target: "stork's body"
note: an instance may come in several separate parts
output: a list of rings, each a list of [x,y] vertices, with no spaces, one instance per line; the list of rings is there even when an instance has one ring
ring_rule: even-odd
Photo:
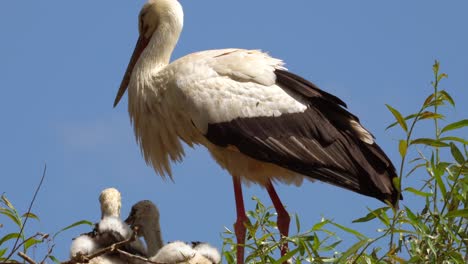
[[[239,243],[243,244],[245,213],[242,199],[241,180],[254,182],[265,186],[278,212],[278,227],[283,235],[287,235],[289,218],[272,185],[273,180],[299,185],[303,179],[316,179],[369,196],[396,204],[399,195],[391,182],[396,175],[395,170],[389,159],[375,143],[372,135],[361,126],[358,119],[343,108],[347,106],[338,98],[321,90],[311,83],[285,70],[282,61],[257,50],[229,49],[202,51],[185,56],[169,64],[171,54],[182,30],[183,18],[182,8],[176,0],[150,0],[141,10],[139,25],[140,36],[115,101],[115,107],[128,86],[129,96],[129,111],[137,139],[147,163],[152,165],[158,174],[171,176],[170,161],[181,161],[184,154],[181,141],[191,146],[199,144],[206,146],[215,160],[233,176],[237,212],[236,233]]]

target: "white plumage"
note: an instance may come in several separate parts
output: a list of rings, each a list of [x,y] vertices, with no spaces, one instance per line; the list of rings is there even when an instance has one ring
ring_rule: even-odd
[[[221,256],[218,250],[209,244],[207,243],[198,243],[193,247],[197,252],[197,253],[210,260],[213,264],[220,263],[221,261]]]
[[[70,257],[74,257],[80,254],[84,255],[88,255],[93,253],[99,249],[99,246],[94,239],[90,235],[84,234],[73,239],[70,249]]]
[[[128,109],[137,140],[147,163],[151,165],[159,175],[172,177],[170,163],[181,160],[184,154],[181,141],[191,146],[198,144],[205,145],[216,161],[233,176],[237,212],[236,235],[240,244],[244,242],[246,217],[242,198],[241,181],[255,182],[265,186],[278,213],[278,227],[282,235],[287,236],[290,219],[272,184],[272,180],[300,185],[303,178],[316,179],[397,205],[400,195],[391,180],[396,177],[396,172],[390,160],[375,142],[372,134],[360,124],[358,118],[345,109],[346,105],[342,100],[320,89],[310,82],[285,70],[282,61],[257,50],[231,49],[212,50],[193,53],[169,63],[172,52],[177,42],[183,26],[183,12],[178,0],[149,0],[141,10],[139,18],[139,38],[114,102],[115,107],[128,87]],[[242,248],[238,248],[238,258],[242,257]],[[286,245],[282,250],[283,255],[287,249]]]
[[[221,258],[219,252],[214,248],[208,244],[204,243],[197,244],[193,247],[185,242],[179,241],[175,241],[168,244],[161,248],[155,256],[150,258],[150,260],[156,262],[160,263],[173,264],[217,264],[221,262]]]

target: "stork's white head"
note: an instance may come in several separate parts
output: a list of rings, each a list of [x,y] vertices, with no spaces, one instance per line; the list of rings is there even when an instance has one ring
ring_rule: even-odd
[[[176,0],[149,0],[142,8],[139,15],[139,37],[134,51],[131,58],[114,102],[114,107],[116,106],[125,92],[129,84],[131,75],[136,64],[145,49],[149,46],[161,53],[156,55],[163,60],[169,60],[170,56],[182,30],[183,24],[183,11],[180,3]]]
[[[119,191],[117,189],[113,188],[107,188],[102,191],[99,197],[99,199],[101,207],[101,219],[105,217],[106,216],[110,216],[119,218],[120,216],[121,204],[121,195]]]

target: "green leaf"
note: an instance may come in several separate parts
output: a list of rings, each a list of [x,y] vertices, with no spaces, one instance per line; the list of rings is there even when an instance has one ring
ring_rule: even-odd
[[[461,152],[454,143],[450,143],[451,153],[452,155],[458,163],[459,164],[464,164],[465,160],[462,153]]]
[[[464,139],[457,137],[452,136],[449,136],[445,137],[439,138],[440,141],[454,141],[459,142],[465,145],[468,145],[468,141]]]
[[[7,249],[8,248],[3,248],[5,249],[0,249],[0,262],[2,260],[2,256],[6,253]]]
[[[455,106],[455,103],[453,99],[445,90],[441,90],[440,92],[439,90],[439,94],[441,94],[444,98],[447,101],[453,106]]]
[[[434,255],[435,256],[437,256],[437,252],[435,248],[433,240],[429,239],[424,241],[428,242],[427,243],[429,247]]]
[[[441,175],[442,174],[435,171],[434,172],[434,176],[436,180],[437,186],[440,188],[442,195],[444,198],[445,199],[447,191],[446,192],[446,187],[442,179]]]
[[[420,144],[436,147],[447,147],[450,145],[441,141],[429,138],[417,138],[419,139],[412,140],[409,145]]]
[[[27,240],[24,244],[24,250],[26,250],[32,246],[37,244],[42,243],[42,240],[39,240],[35,238],[31,238]]]
[[[331,222],[328,220],[322,220],[322,221],[314,225],[311,229],[311,231],[317,231],[322,229],[322,227]]]
[[[405,191],[407,191],[419,196],[425,197],[429,197],[433,195],[430,193],[425,192],[418,190],[415,189],[411,187],[407,187],[406,189],[405,187]]]
[[[299,217],[296,212],[295,217],[296,227],[298,234],[300,231],[300,222]]]
[[[49,255],[49,259],[51,259],[54,263],[59,264],[61,263],[55,256]]]
[[[8,207],[13,210],[15,210],[14,206],[13,205],[7,198],[3,193],[1,197],[1,198],[4,204]]]
[[[235,263],[234,257],[229,253],[231,252],[225,251],[224,254],[224,258],[225,258],[227,263]]]
[[[444,100],[441,99],[437,99],[432,101],[425,107],[439,106],[444,105]]]
[[[409,115],[404,118],[405,120],[409,120],[417,116],[419,114],[412,114],[410,115]],[[386,131],[387,130],[392,127],[398,124],[398,122],[395,122],[386,127]]]
[[[285,262],[293,257],[299,250],[299,248],[297,248],[293,250],[288,252],[288,253],[283,256],[278,260],[275,262],[273,263],[278,264],[280,264]]]
[[[337,246],[344,240],[339,240],[327,246],[319,248],[319,251],[325,252],[334,250],[336,249],[336,245]]]
[[[4,236],[0,239],[0,245],[1,245],[7,241],[12,239],[16,239],[21,236],[20,235],[19,233],[10,233]]]
[[[28,218],[35,219],[39,221],[39,217],[33,213],[29,212],[30,213],[26,213],[21,216],[23,218]]]
[[[407,148],[407,141],[405,140],[400,140],[399,143],[399,150],[401,157],[402,157],[406,156]]]
[[[405,117],[404,120],[410,120],[416,117],[419,119],[417,120],[430,119],[444,119],[445,117],[444,115],[438,114],[428,111],[424,111],[424,112],[417,114],[412,114]],[[392,127],[393,127],[399,123],[397,122],[395,122],[386,127],[386,131],[387,130]]]
[[[417,165],[412,168],[406,175],[406,177],[408,177],[416,170],[421,167],[425,167],[426,165],[425,163],[421,163]]]
[[[383,213],[384,213],[390,208],[388,207],[383,207],[376,209],[368,213],[366,216],[356,219],[352,221],[354,223],[367,222],[373,219],[374,219]]]
[[[446,217],[459,217],[468,218],[468,209],[459,209],[461,210],[456,210],[448,212],[446,215]]]
[[[6,216],[12,220],[17,226],[21,228],[22,224],[21,219],[18,218],[13,212],[6,209],[0,208],[0,214],[2,214]]]
[[[320,245],[321,244],[319,239],[316,233],[314,231],[313,240],[313,247],[312,247],[314,251],[318,250],[318,249]]]
[[[434,94],[433,93],[427,97],[423,104],[423,107],[426,108],[427,108],[432,101],[434,97]]]
[[[468,126],[468,119],[464,119],[450,124],[444,127],[441,131],[441,133],[448,131],[453,130],[459,129],[463,127]]]
[[[348,259],[349,257],[354,254],[362,247],[368,243],[368,240],[366,239],[359,241],[352,246],[345,252],[342,254],[336,263],[352,263],[348,261]]]
[[[443,73],[437,76],[437,81],[440,82],[440,80],[444,78],[448,78],[448,75],[445,73]]]
[[[406,214],[409,220],[414,224],[418,223],[418,218],[409,208],[405,206],[405,208]]]
[[[445,117],[444,115],[427,111],[425,111],[419,115],[418,120],[431,119],[444,119]]]
[[[406,133],[407,131],[407,125],[405,120],[402,116],[397,110],[390,106],[391,105],[386,104],[387,107],[391,112],[394,116],[397,121],[404,130]]]
[[[62,232],[77,226],[82,225],[94,226],[95,225],[91,222],[87,220],[83,220],[76,222],[62,229],[53,235],[53,239],[55,239],[56,236]]]
[[[366,239],[368,238],[364,235],[355,230],[352,229],[341,225],[333,222],[331,222],[331,224],[346,232],[350,233],[356,236],[357,238],[362,239]]]

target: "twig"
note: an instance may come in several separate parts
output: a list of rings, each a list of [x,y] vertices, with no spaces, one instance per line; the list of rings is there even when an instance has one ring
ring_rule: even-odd
[[[148,258],[143,257],[129,253],[120,249],[117,249],[117,252],[130,258],[142,261],[146,263],[159,264],[165,264],[167,263],[155,262],[153,261],[148,259]]]
[[[121,254],[127,257],[142,261],[147,263],[156,264],[168,264],[170,263],[160,262],[156,262],[144,257],[143,257],[129,253],[120,249],[117,249],[116,251]],[[184,258],[184,262],[189,260],[195,257],[195,254],[191,256],[190,257],[182,255]]]
[[[12,250],[5,260],[7,262],[11,257],[19,248],[20,246],[17,247],[19,240],[22,236],[24,229],[29,218],[29,215],[31,211],[33,205],[36,199],[38,193],[41,187],[46,174],[47,166],[45,163],[42,176],[39,184],[36,189],[32,200],[29,206],[24,222],[21,227],[19,234],[20,234],[17,238],[12,248]]]
[[[52,253],[55,245],[52,245],[49,249],[47,254],[45,255],[43,259],[40,263],[40,264],[44,264],[46,260]]]
[[[20,252],[17,253],[18,255],[19,256],[24,259],[24,260],[30,264],[37,264],[36,262],[24,253],[20,251]]]

